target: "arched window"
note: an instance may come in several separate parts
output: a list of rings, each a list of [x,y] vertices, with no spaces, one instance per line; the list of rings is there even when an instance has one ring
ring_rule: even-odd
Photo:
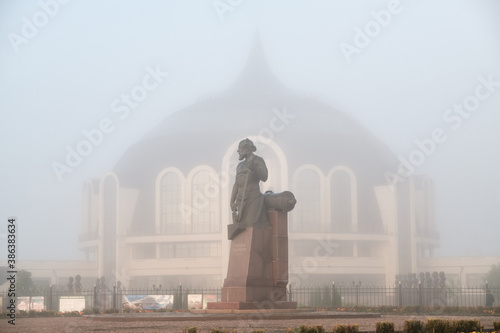
[[[101,184],[102,215],[102,275],[106,277],[109,280],[112,276],[113,272],[116,268],[116,232],[117,226],[118,182],[114,174],[110,174],[103,177]]]
[[[268,190],[272,190],[274,192],[280,192],[283,188],[282,179],[281,174],[283,161],[279,157],[276,151],[270,146],[265,145],[259,142],[256,143],[258,149],[255,155],[261,156],[264,160],[266,164],[268,171],[268,179],[264,182],[260,182],[261,193],[263,193]]]
[[[297,201],[301,204],[297,205],[291,229],[295,232],[321,232],[321,187],[320,174],[315,170],[307,168],[298,172],[297,176],[295,178],[295,184]]]
[[[352,195],[351,190],[351,181],[349,175],[344,170],[338,170],[333,173],[330,178],[330,198],[331,220],[333,232],[340,233],[345,233],[353,231],[352,228],[352,206],[353,204],[351,200]]]
[[[427,237],[435,237],[436,235],[434,220],[434,183],[428,178],[424,178],[422,186],[422,200],[417,210],[422,212],[421,214],[422,218],[420,222],[416,225],[423,225],[423,230],[422,234]]]
[[[174,172],[167,172],[162,176],[160,184],[160,233],[165,234],[178,234],[183,233],[182,226],[181,204],[182,202],[182,186],[180,176]]]
[[[83,218],[82,233],[82,237],[87,240],[93,238],[98,238],[97,230],[97,226],[93,222],[93,194],[92,183],[88,181],[85,183],[83,193]]]
[[[191,233],[213,233],[220,232],[220,222],[218,216],[218,204],[220,196],[220,191],[215,173],[208,170],[200,170],[193,175],[191,183]]]
[[[102,185],[103,215],[103,227],[104,237],[107,238],[107,237],[114,238],[116,231],[116,222],[117,200],[117,183],[114,177],[110,176],[106,176]]]

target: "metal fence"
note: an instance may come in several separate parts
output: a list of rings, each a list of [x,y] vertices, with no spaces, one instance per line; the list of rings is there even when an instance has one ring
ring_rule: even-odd
[[[21,300],[29,298],[43,298],[43,309],[60,312],[64,311],[61,306],[62,301],[67,302],[73,300],[77,300],[84,304],[84,310],[99,311],[112,310],[119,311],[126,310],[126,305],[124,308],[124,301],[127,297],[131,298],[135,297],[152,299],[159,298],[165,298],[165,296],[170,296],[171,303],[168,304],[168,308],[173,310],[188,309],[188,303],[189,295],[201,295],[201,299],[209,295],[215,302],[221,299],[221,288],[204,288],[200,287],[186,288],[181,285],[177,287],[142,289],[119,289],[115,287],[111,289],[101,290],[97,287],[79,292],[70,292],[50,287],[41,292],[33,294],[19,295],[16,304],[21,304]],[[2,309],[5,309],[9,301],[8,291],[4,291],[0,293],[3,302]],[[17,308],[21,311],[25,308]]]
[[[486,287],[425,287],[421,286],[409,288],[401,285],[389,287],[378,287],[354,285],[350,286],[332,284],[323,286],[299,287],[288,286],[288,301],[297,301],[298,307],[331,308],[362,306],[372,307],[383,306],[401,307],[412,306],[446,306],[473,307],[486,305]],[[172,303],[169,307],[173,309],[189,309],[189,295],[201,295],[202,298],[210,295],[213,301],[220,301],[221,293],[221,288],[184,287],[181,285],[177,287],[148,289],[130,289],[124,290],[116,288],[101,290],[95,287],[78,293],[65,291],[50,287],[43,292],[31,295],[22,295],[40,299],[43,296],[44,309],[61,312],[61,300],[67,300],[78,299],[85,304],[84,309],[97,311],[111,310],[120,311],[125,310],[124,304],[125,296],[146,297],[159,297],[167,295],[171,296]],[[495,300],[495,307],[500,305],[500,288],[490,288]],[[3,301],[2,309],[5,309],[9,301],[8,291],[2,291],[0,295]]]
[[[401,307],[410,306],[452,306],[465,307],[486,306],[486,287],[424,287],[420,285],[414,288],[404,287],[401,285],[389,287],[371,286],[361,286],[357,285],[349,286],[337,286],[333,283],[331,286],[311,287],[289,288],[289,299],[297,302],[299,307],[307,307],[328,308],[362,306],[372,307],[383,306]],[[495,300],[495,305],[498,306],[500,302],[500,288],[489,288]]]

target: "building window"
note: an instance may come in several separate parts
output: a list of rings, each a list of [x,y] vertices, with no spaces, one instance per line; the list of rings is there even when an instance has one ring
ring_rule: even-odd
[[[469,286],[485,286],[486,276],[486,274],[471,273],[467,273],[469,274],[466,274],[466,285]]]
[[[112,275],[116,265],[116,238],[117,220],[118,184],[116,179],[111,175],[104,177],[102,185],[102,245],[103,243],[102,252],[102,259],[103,275],[108,278]]]
[[[358,257],[368,257],[372,256],[372,252],[371,251],[372,245],[370,242],[364,241],[358,241]]]
[[[434,196],[433,183],[427,178],[414,177],[415,191],[415,196],[417,204],[415,211],[415,217],[418,235],[424,237],[435,238],[437,234],[434,225]]]
[[[155,259],[156,257],[156,244],[152,243],[148,243],[150,244],[136,244],[131,247],[132,249],[131,256],[132,254],[132,259]]]
[[[191,190],[192,190],[191,201],[192,206],[191,217],[192,224],[191,227],[191,233],[197,234],[204,233],[215,233],[220,232],[220,223],[217,218],[219,191],[219,185],[213,180],[214,178],[210,176],[210,172],[206,170],[203,170],[198,172],[193,176]]]
[[[221,257],[221,242],[184,242],[182,243],[166,243],[160,244],[160,258],[190,258],[213,257]]]
[[[296,179],[297,199],[300,203],[296,208],[292,225],[292,231],[297,232],[321,232],[321,190],[320,177],[318,173],[311,169],[305,169],[300,171]]]
[[[117,186],[116,182],[114,178],[109,176],[104,180],[103,189],[103,221],[105,233],[107,232],[114,235],[114,230],[116,227],[116,220],[117,198],[117,192],[116,190]]]
[[[173,172],[168,172],[162,177],[161,182],[160,197],[161,195],[161,205],[160,218],[161,222],[160,232],[164,234],[178,234],[182,233],[182,218],[180,209],[182,200],[181,181],[178,175]]]
[[[98,238],[98,223],[97,219],[94,219],[93,202],[93,195],[92,184],[89,182],[87,182],[84,189],[84,210],[83,214],[84,222],[84,226],[82,231],[82,235],[85,240]]]
[[[291,242],[291,257],[314,257],[318,256],[327,257],[353,257],[353,241],[340,241],[342,240],[328,242],[328,246],[326,249],[323,241],[309,240],[295,240]]]
[[[335,171],[330,179],[330,196],[331,200],[330,204],[331,214],[332,231],[338,233],[347,233],[352,231],[351,224],[352,226],[352,216],[351,211],[352,207],[351,196],[351,181],[349,175],[344,171]]]

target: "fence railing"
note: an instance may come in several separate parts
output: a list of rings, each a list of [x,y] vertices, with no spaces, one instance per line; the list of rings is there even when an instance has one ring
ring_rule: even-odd
[[[420,285],[414,288],[404,287],[401,285],[388,287],[372,286],[337,286],[333,283],[331,286],[296,288],[288,289],[291,294],[291,299],[297,302],[299,307],[317,307],[330,308],[356,306],[366,306],[370,307],[383,306],[403,307],[408,306],[454,306],[463,307],[486,306],[486,289],[483,287],[424,287]],[[500,288],[489,288],[495,300],[495,305],[498,305],[500,301]]]
[[[359,306],[366,306],[370,307],[383,306],[403,307],[408,306],[452,306],[465,307],[486,306],[486,290],[485,286],[477,287],[424,287],[420,285],[416,287],[404,287],[400,285],[388,287],[367,286],[355,285],[350,286],[333,284],[324,286],[296,287],[289,285],[287,291],[288,300],[297,302],[298,307],[333,308]],[[29,310],[31,305],[36,307],[32,309],[41,309],[63,312],[72,306],[83,311],[84,309],[97,311],[112,310],[118,311],[154,309],[155,303],[161,307],[176,310],[192,308],[192,301],[198,302],[197,307],[201,307],[206,301],[220,301],[221,295],[221,288],[184,287],[181,285],[169,288],[141,289],[119,289],[115,287],[104,290],[95,287],[91,289],[78,292],[69,292],[51,287],[35,294],[24,295],[15,302],[18,306],[24,302],[30,303],[19,310]],[[495,307],[500,305],[500,288],[489,288],[495,300]],[[6,308],[9,298],[7,291],[0,292],[2,299],[2,309]]]
[[[96,287],[78,292],[70,292],[50,287],[41,292],[19,295],[16,301],[18,311],[19,310],[42,309],[60,312],[73,311],[91,310],[95,311],[114,310],[118,311],[127,310],[152,310],[162,308],[176,310],[185,309],[189,309],[189,301],[192,295],[197,295],[200,303],[204,300],[217,301],[221,299],[221,288],[185,287],[181,285],[176,287],[143,289],[119,289],[115,287],[103,290]],[[8,304],[10,298],[7,291],[0,292],[2,309],[5,309]],[[41,301],[41,304],[36,304],[37,301]]]

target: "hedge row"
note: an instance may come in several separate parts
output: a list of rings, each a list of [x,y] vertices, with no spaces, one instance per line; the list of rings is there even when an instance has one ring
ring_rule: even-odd
[[[482,332],[484,328],[480,321],[474,319],[464,320],[429,319],[425,322],[418,320],[405,320],[403,328],[403,333],[463,333]],[[302,325],[296,328],[287,328],[284,333],[326,333],[326,329],[321,325],[316,325],[310,326]],[[337,325],[332,328],[332,333],[359,333],[359,325]],[[395,333],[394,323],[390,322],[376,322],[376,328],[375,333]],[[237,333],[237,330],[229,331],[225,329],[214,328],[208,333]],[[199,333],[196,327],[191,327],[182,331],[184,333]],[[500,333],[500,320],[493,323],[495,332]],[[265,330],[254,330],[249,333],[265,333]]]
[[[493,315],[500,314],[500,307],[485,307],[481,306],[471,307],[447,306],[407,306],[403,307],[391,306],[377,306],[373,307],[365,306],[354,306],[350,307],[325,308],[319,310],[329,310],[345,312],[369,312],[397,314],[437,314],[442,315],[446,314],[453,315]]]

